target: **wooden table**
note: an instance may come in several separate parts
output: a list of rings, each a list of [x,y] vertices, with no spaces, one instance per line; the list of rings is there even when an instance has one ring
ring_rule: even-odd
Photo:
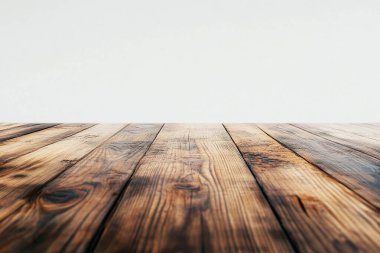
[[[0,124],[0,252],[237,252],[380,252],[380,124],[156,124]]]

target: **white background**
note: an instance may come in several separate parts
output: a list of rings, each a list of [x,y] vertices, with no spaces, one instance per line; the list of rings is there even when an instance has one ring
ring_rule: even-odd
[[[187,0],[119,0],[0,0],[0,121],[63,122],[282,122],[327,122],[380,121],[380,0],[229,0]]]

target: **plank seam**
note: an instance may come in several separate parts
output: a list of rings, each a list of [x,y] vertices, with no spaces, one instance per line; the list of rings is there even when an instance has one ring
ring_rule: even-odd
[[[332,142],[341,146],[343,146],[349,149],[354,150],[363,154],[367,156],[369,156],[377,160],[380,160],[380,158],[377,157],[370,154],[366,153],[363,151],[357,149],[335,141],[319,135],[301,127],[294,124],[288,124],[290,125],[308,133],[313,135],[324,139],[328,141]],[[335,137],[339,139],[341,138]]]
[[[368,200],[360,194],[355,191],[343,182],[336,178],[332,175],[327,172],[319,166],[303,157],[289,147],[285,144],[275,138],[268,133],[257,125],[256,125],[259,129],[272,139],[291,152],[313,166],[321,171],[326,175],[347,189],[355,196],[365,202],[362,204],[367,204],[369,208],[371,208],[378,212],[380,211],[380,208],[375,205]]]
[[[122,187],[119,193],[113,202],[111,206],[106,214],[102,220],[94,235],[89,241],[89,243],[85,252],[93,252],[97,246],[100,239],[108,223],[117,209],[121,200],[123,197],[128,186],[133,178],[134,175],[139,168],[142,160],[150,149],[152,145],[163,128],[165,124],[162,124],[161,128],[160,128],[144,153],[138,161],[130,176],[125,182]]]
[[[102,142],[97,145],[86,154],[77,160],[69,166],[50,179],[34,191],[31,192],[33,193],[37,193],[53,181],[60,176],[66,171],[70,168],[72,167],[88,156],[96,149],[102,145],[114,136],[125,129],[129,124],[126,125],[119,130],[117,131],[108,138]]]
[[[0,142],[2,142],[16,138],[31,134],[36,132],[44,130],[55,126],[59,125],[59,123],[54,123],[50,126],[44,127],[45,128],[37,129],[28,130],[25,132],[17,133],[13,136],[11,137],[7,137],[1,138],[0,136]],[[3,131],[7,131],[12,129],[5,129],[7,130],[3,130]],[[31,126],[37,125],[36,126],[41,124],[35,124]]]
[[[235,142],[227,128],[223,123],[222,125],[233,143],[237,149],[240,155],[257,184],[263,196],[267,202],[269,206],[277,220],[286,238],[290,244],[295,253],[300,253],[300,251],[297,244],[296,243],[295,239],[291,237],[291,235],[286,229],[279,215],[272,204],[263,186],[258,179],[250,164],[244,159],[244,155]]]
[[[13,129],[27,126],[34,126],[39,124],[37,123],[27,123],[20,125],[16,126],[12,126],[8,128],[2,129],[1,128],[0,133],[4,131],[8,131]],[[16,122],[15,124],[17,124]]]
[[[47,181],[41,185],[30,191],[26,196],[26,198],[30,197],[31,200],[35,200],[33,199],[38,196],[38,195],[44,187],[45,187],[60,176],[66,171],[78,163],[85,158],[96,149],[102,145],[111,138],[126,128],[129,124],[128,124],[113,134],[108,138],[96,146],[85,155],[71,164],[66,168],[61,171]],[[25,205],[21,205],[14,211],[16,212],[24,206]],[[0,222],[4,220],[10,216],[7,216],[0,220]]]
[[[15,126],[6,127],[0,130],[0,133],[5,130],[9,130],[22,126],[21,123],[18,127],[17,125]],[[18,123],[0,123],[3,124],[20,124]]]
[[[332,125],[333,126],[328,126],[332,129],[336,131],[338,131],[342,133],[347,133],[358,136],[359,137],[365,138],[370,140],[379,141],[378,139],[375,139],[357,132],[351,132],[344,129],[337,128],[336,126]]]
[[[29,151],[26,153],[18,156],[12,157],[10,159],[0,162],[0,165],[7,163],[22,156],[27,155],[33,152],[38,151],[38,150],[48,146],[64,140],[72,136],[88,129],[96,125],[97,124],[90,124],[90,126],[83,129],[77,132],[73,132],[73,133],[60,139],[48,144],[42,146],[34,150]],[[52,128],[59,126],[64,124],[59,124],[51,127]],[[45,128],[47,129],[43,129],[43,130],[47,130],[50,128]],[[21,137],[16,137],[19,138],[24,136],[19,136]]]

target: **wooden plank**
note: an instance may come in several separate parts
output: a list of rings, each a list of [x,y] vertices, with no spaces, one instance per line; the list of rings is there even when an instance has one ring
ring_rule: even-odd
[[[28,196],[33,195],[37,191],[47,182],[63,171],[70,167],[113,135],[118,131],[122,129],[125,125],[119,124],[103,124],[97,125],[63,140],[20,157],[2,165],[0,172],[0,220],[6,217],[13,212],[24,203]]]
[[[134,124],[126,127],[57,178],[52,181],[37,194],[28,196],[24,201],[24,205],[6,219],[0,222],[0,238],[1,252],[84,252],[92,238],[122,189],[125,183],[130,177],[136,166],[151,144],[161,127],[159,124]],[[24,240],[19,240],[20,236]]]
[[[3,130],[13,128],[13,127],[17,127],[22,125],[24,124],[12,123],[1,123],[0,126],[0,131]]]
[[[260,252],[288,252],[292,250],[278,222],[249,170],[222,125],[189,125],[169,124],[164,127],[141,162],[112,217],[108,221],[95,252]]]
[[[39,131],[32,134],[25,135],[20,137],[11,139],[0,143],[0,165],[13,159],[26,154],[34,151],[40,148],[56,142],[93,126],[93,124],[61,124],[56,126]]]
[[[294,126],[298,127],[306,131],[324,138],[337,143],[359,151],[372,156],[376,158],[380,159],[380,141],[375,140],[360,136],[352,133],[346,132],[331,128],[322,124],[294,124]]]
[[[327,140],[290,125],[284,124],[260,124],[259,126],[271,136],[282,143],[302,157],[320,168],[341,182],[380,209],[380,161],[377,159],[352,149]]]
[[[366,124],[322,124],[325,126],[338,130],[342,131],[361,136],[367,138],[375,140],[380,141],[380,127],[376,127],[372,125]]]
[[[379,209],[374,207],[331,177],[284,147],[253,124],[227,124],[226,127],[243,156],[261,185],[289,235],[298,247],[299,252],[380,252],[380,220]],[[320,159],[326,159],[323,155]]]
[[[24,135],[28,134],[57,125],[59,124],[26,124],[20,126],[7,129],[3,130],[0,131],[0,142],[3,141],[18,137]]]

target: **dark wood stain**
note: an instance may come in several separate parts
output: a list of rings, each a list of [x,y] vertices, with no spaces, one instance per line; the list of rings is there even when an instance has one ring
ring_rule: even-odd
[[[357,193],[363,198],[380,209],[380,159],[375,158],[364,153],[311,133],[291,125],[277,124],[264,124],[259,126],[277,140],[285,145],[304,159],[317,166],[322,170],[338,180],[349,188]],[[310,127],[306,129],[315,129]],[[380,142],[377,143],[380,147]]]
[[[29,134],[48,128],[52,127],[59,124],[26,124],[21,126],[13,128],[2,130],[0,132],[0,142],[1,142],[18,137]]]
[[[26,194],[24,204],[13,214],[0,221],[0,235],[6,235],[0,238],[0,243],[3,247],[0,252],[19,252],[30,251],[34,252],[85,251],[100,225],[122,189],[123,183],[129,179],[139,160],[144,154],[160,128],[159,124],[146,127],[138,131],[140,125],[130,125],[115,134],[111,138],[81,159],[63,159],[56,162],[61,166],[67,166],[66,170],[56,178],[46,184],[30,186],[33,190]],[[97,135],[86,134],[84,138],[76,138],[78,140],[99,138]],[[21,242],[16,238],[28,235],[28,239]],[[87,233],[80,233],[83,229]],[[135,149],[130,151],[131,147]]]
[[[55,126],[38,131],[31,134],[23,135],[19,137],[0,142],[0,165],[23,155],[30,153],[46,146],[54,143],[64,139],[89,128],[95,125],[93,124],[60,124]]]
[[[279,143],[253,124],[227,124],[226,127],[255,176],[260,183],[289,237],[295,243],[295,247],[301,252],[376,252],[380,250],[380,214],[377,209],[359,197],[352,191],[322,171]],[[307,144],[310,139],[305,138],[301,141],[305,143],[304,150],[308,150]],[[320,161],[329,160],[327,152],[324,156],[319,157]],[[287,125],[278,125],[283,129],[287,129]],[[289,138],[295,138],[293,133]],[[329,155],[334,156],[334,152]]]
[[[62,189],[54,192],[46,193],[42,196],[42,199],[46,202],[53,204],[67,203],[73,200],[79,196],[76,192],[76,191],[69,189]]]
[[[222,125],[196,125],[166,124],[143,159],[137,171],[133,176],[114,213],[108,222],[96,248],[94,252],[251,252],[258,251],[289,252],[293,251],[271,210],[260,192],[256,183]],[[276,237],[272,237],[273,230],[277,230]],[[264,234],[263,238],[255,235],[259,233]],[[244,237],[239,236],[244,233]]]
[[[19,124],[0,124],[0,253],[19,252],[228,252],[380,252],[380,211],[379,207],[380,165],[379,153],[380,128],[374,124],[325,125],[299,124],[295,125],[281,124],[226,124],[167,124],[162,128],[161,124]]]

